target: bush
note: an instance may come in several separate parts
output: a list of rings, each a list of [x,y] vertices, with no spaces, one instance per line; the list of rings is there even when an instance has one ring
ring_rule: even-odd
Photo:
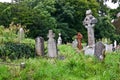
[[[35,52],[34,45],[33,44],[29,44],[21,43],[22,44],[18,43],[7,42],[7,43],[2,44],[0,47],[0,57],[4,59],[8,58],[7,57],[11,59],[16,59],[24,57],[26,58],[33,57],[35,56]]]

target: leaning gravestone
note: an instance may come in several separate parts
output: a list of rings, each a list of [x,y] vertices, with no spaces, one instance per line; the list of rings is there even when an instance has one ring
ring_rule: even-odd
[[[61,33],[59,33],[58,41],[57,45],[61,45],[62,43]]]
[[[105,45],[101,42],[97,42],[95,45],[95,50],[94,54],[99,60],[103,60],[105,57]]]
[[[39,56],[43,56],[44,54],[44,39],[41,37],[37,37],[35,40],[35,44],[36,54]]]
[[[48,39],[49,37],[48,42],[48,56],[51,57],[57,57],[57,48],[56,41],[54,39],[55,35],[52,30],[49,30]]]
[[[21,43],[21,42],[24,38],[24,32],[23,28],[20,28],[18,32],[18,39],[20,43]]]

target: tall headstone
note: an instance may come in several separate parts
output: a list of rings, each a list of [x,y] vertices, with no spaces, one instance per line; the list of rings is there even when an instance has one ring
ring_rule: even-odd
[[[24,32],[23,28],[20,28],[18,34],[18,39],[20,43],[21,43],[21,42],[24,38],[25,35]]]
[[[94,55],[100,60],[104,60],[105,56],[105,45],[101,42],[97,42],[95,45],[95,50]]]
[[[57,45],[61,45],[62,43],[61,33],[59,33],[58,41]]]
[[[82,39],[83,37],[81,33],[79,32],[78,31],[77,38],[77,42],[78,42],[77,46],[80,51],[82,49],[82,45],[81,42],[82,44]]]
[[[49,30],[48,39],[49,37],[48,42],[48,56],[52,58],[55,57],[57,57],[58,52],[57,51],[57,47],[55,39],[54,40],[55,35],[52,30]]]
[[[35,44],[36,54],[39,56],[44,56],[44,39],[41,37],[37,37],[35,40]]]
[[[83,24],[85,27],[86,29],[87,27],[88,39],[88,46],[93,47],[95,43],[94,32],[94,27],[96,22],[97,24],[97,19],[92,15],[92,11],[91,10],[87,10],[86,12],[86,16],[83,22]]]

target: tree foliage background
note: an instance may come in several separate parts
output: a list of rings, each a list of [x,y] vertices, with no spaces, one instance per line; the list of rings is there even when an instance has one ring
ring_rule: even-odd
[[[104,6],[102,0],[101,1],[97,0],[15,0],[15,3],[0,3],[0,25],[3,25],[7,28],[11,22],[15,22],[13,23],[18,24],[25,25],[27,30],[30,30],[26,33],[27,35],[27,37],[35,38],[38,36],[43,36],[46,41],[47,39],[48,30],[51,29],[55,32],[56,36],[55,38],[57,39],[59,31],[60,33],[61,31],[63,41],[64,43],[69,42],[71,42],[73,37],[78,33],[76,32],[81,32],[83,35],[83,41],[87,42],[87,31],[83,25],[83,21],[86,15],[85,14],[86,10],[91,9],[93,13],[93,14],[98,20],[98,22],[95,27],[95,34],[96,40],[104,38],[109,38],[112,40],[116,39],[120,42],[120,38],[116,32],[115,31],[116,29],[117,28],[112,25],[111,20],[113,19],[113,15],[117,13],[117,8],[116,10],[112,10],[108,9],[105,5]],[[101,10],[101,14],[97,13]],[[100,15],[102,16],[99,16]]]

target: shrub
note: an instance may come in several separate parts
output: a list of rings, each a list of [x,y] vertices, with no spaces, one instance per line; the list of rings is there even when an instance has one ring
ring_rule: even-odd
[[[29,44],[21,43],[22,44],[18,43],[7,42],[7,43],[2,44],[0,47],[0,57],[2,57],[4,59],[8,58],[7,57],[11,59],[16,59],[24,57],[26,58],[33,57],[35,56],[35,52],[34,45],[33,44]]]

